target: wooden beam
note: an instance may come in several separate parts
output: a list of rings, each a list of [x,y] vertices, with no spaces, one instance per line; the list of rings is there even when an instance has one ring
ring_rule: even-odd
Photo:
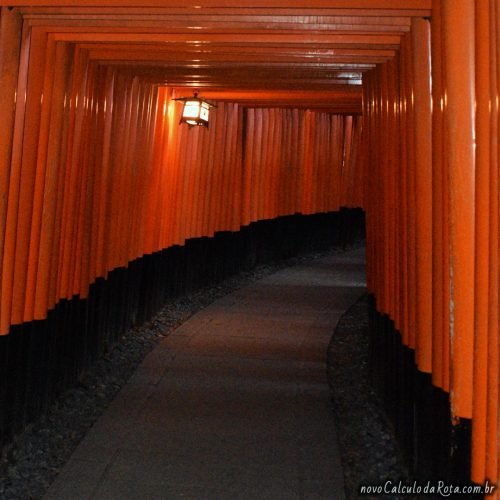
[[[240,0],[236,2],[228,0],[193,0],[187,7],[197,8],[232,7],[236,5],[241,8],[310,8],[331,8],[355,10],[360,9],[419,10],[430,10],[432,6],[432,0]],[[186,7],[186,3],[180,0],[55,0],[0,0],[0,5],[33,7],[34,6],[50,7],[59,6],[73,7],[77,6],[98,7],[170,7],[179,8]]]

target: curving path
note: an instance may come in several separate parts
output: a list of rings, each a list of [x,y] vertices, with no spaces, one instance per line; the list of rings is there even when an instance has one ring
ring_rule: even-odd
[[[151,352],[105,413],[86,436],[49,490],[46,499],[103,499],[212,499],[216,500],[251,499],[344,499],[343,480],[326,376],[326,355],[328,342],[339,317],[365,290],[363,249],[357,249],[313,260],[285,269],[224,297],[193,316]]]

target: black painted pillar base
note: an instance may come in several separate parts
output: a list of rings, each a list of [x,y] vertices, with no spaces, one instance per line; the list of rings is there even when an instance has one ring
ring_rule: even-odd
[[[205,237],[188,240],[184,246],[175,246],[130,262],[127,267],[113,270],[106,279],[99,279],[91,286],[88,298],[83,300],[76,296],[71,300],[61,300],[46,319],[12,327],[9,335],[0,337],[0,446],[45,411],[50,404],[66,389],[127,330],[150,319],[169,298],[182,295],[202,286],[216,283],[237,272],[250,269],[257,265],[288,258],[302,253],[347,245],[364,237],[364,213],[360,210],[343,210],[336,212],[306,216],[296,215],[253,223],[237,232],[221,232],[210,238]]]
[[[421,483],[428,481],[442,481],[455,484],[470,484],[471,421],[466,419],[453,423],[451,417],[449,395],[432,384],[431,375],[423,373],[417,369],[414,357],[414,351],[403,345],[400,333],[395,329],[393,321],[377,311],[375,298],[371,296],[370,304],[370,373],[373,384],[384,404],[388,415],[393,424],[400,446],[415,479]]]

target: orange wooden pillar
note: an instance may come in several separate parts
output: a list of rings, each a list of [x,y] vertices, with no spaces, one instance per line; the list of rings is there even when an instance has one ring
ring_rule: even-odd
[[[158,171],[158,177],[157,200],[155,205],[151,207],[150,219],[151,229],[155,231],[152,247],[153,251],[157,251],[168,246],[168,231],[169,227],[168,218],[169,213],[167,209],[169,183],[168,174],[169,170],[168,161],[168,153],[174,127],[173,120],[175,102],[171,100],[171,90],[167,88],[159,88],[158,104],[160,108],[158,111],[159,119],[162,123],[157,129],[159,138],[155,140],[156,146],[159,150],[154,157],[154,161],[158,163],[154,168]],[[156,219],[157,224],[153,224]]]
[[[173,220],[173,214],[175,211],[177,181],[176,176],[175,160],[177,153],[177,147],[179,131],[178,122],[180,105],[171,99],[167,104],[168,135],[166,141],[163,152],[162,161],[162,197],[160,206],[160,210],[162,215],[162,222],[161,233],[159,242],[162,248],[166,248],[175,244],[175,236]]]
[[[385,314],[392,317],[391,304],[392,299],[391,288],[393,282],[392,269],[393,258],[392,249],[392,227],[393,215],[390,210],[391,198],[391,187],[390,180],[391,176],[390,151],[390,146],[391,140],[388,133],[390,125],[389,106],[389,62],[380,66],[378,80],[379,86],[378,90],[380,123],[379,132],[380,157],[378,166],[382,199],[381,222],[380,228],[382,237],[382,245],[380,249],[382,260],[381,282],[382,287],[381,294],[381,306]]]
[[[445,356],[448,357],[449,348],[449,292],[448,271],[449,267],[448,250],[448,231],[447,204],[448,198],[447,175],[444,150],[444,139],[445,135],[444,122],[445,94],[443,40],[441,0],[437,0],[433,4],[431,30],[432,40],[432,135],[432,198],[433,256],[432,260],[434,289],[432,305],[433,344],[432,373],[433,384],[448,391],[448,363],[445,363]]]
[[[386,78],[387,76],[386,88],[384,91],[386,103],[384,113],[386,117],[388,136],[389,139],[386,145],[386,161],[387,175],[386,179],[387,187],[387,195],[386,206],[387,218],[386,223],[388,227],[387,241],[389,261],[388,270],[388,282],[386,283],[387,303],[387,308],[391,319],[400,326],[399,312],[397,310],[398,295],[396,290],[399,280],[399,274],[397,273],[399,256],[396,251],[399,234],[398,228],[399,216],[396,209],[397,193],[396,185],[397,183],[397,170],[398,142],[392,139],[397,136],[396,94],[396,76],[398,69],[395,60],[391,59],[385,65],[387,69]]]
[[[69,130],[67,138],[68,143],[66,156],[63,167],[64,177],[64,196],[61,208],[60,235],[59,265],[57,298],[71,298],[73,294],[73,283],[75,264],[77,229],[76,214],[78,209],[79,183],[79,175],[80,145],[84,123],[84,102],[87,85],[87,60],[79,50],[75,50],[73,55],[74,61],[72,84],[68,97]]]
[[[489,68],[490,80],[491,111],[490,116],[490,162],[491,166],[490,175],[490,249],[489,253],[490,263],[490,274],[496,279],[490,279],[489,310],[488,357],[487,433],[486,454],[486,478],[497,481],[496,498],[500,498],[500,411],[499,404],[500,392],[499,388],[500,380],[499,310],[499,282],[500,264],[499,243],[500,239],[499,218],[499,202],[498,195],[500,187],[499,179],[500,171],[500,0],[490,0],[489,6],[490,14],[489,18],[490,26],[490,64]]]
[[[29,51],[30,57],[39,62],[36,66],[30,65],[20,79],[18,91],[18,95],[26,95],[25,105],[28,111],[25,116],[17,113],[9,192],[6,241],[4,257],[3,289],[2,298],[11,291],[11,304],[5,303],[6,308],[10,308],[10,315],[8,310],[2,311],[2,320],[10,318],[12,324],[19,324],[33,317],[29,314],[25,317],[25,305],[27,297],[31,296],[34,284],[32,280],[28,280],[28,274],[30,239],[33,216],[37,222],[39,213],[33,203],[37,173],[37,155],[44,79],[47,35],[42,31],[32,30],[30,34],[25,33],[22,51]],[[19,111],[24,114],[24,107],[21,103]],[[27,60],[21,64],[27,64]]]
[[[381,194],[377,199],[372,208],[375,223],[376,221],[374,242],[375,240],[374,253],[377,262],[376,281],[376,290],[377,304],[381,313],[387,313],[384,294],[385,288],[385,265],[386,261],[383,249],[385,248],[384,216],[385,208],[385,198],[383,194],[384,184],[384,172],[381,167],[383,160],[383,148],[381,147],[382,133],[382,111],[383,105],[381,91],[381,70],[379,66],[376,71],[375,77],[372,82],[373,86],[373,104],[374,122],[373,135],[375,156],[374,161],[376,165],[375,172],[375,184],[376,188]]]
[[[22,19],[17,10],[11,10],[6,7],[1,7],[0,14],[0,83],[2,91],[0,95],[0,121],[2,125],[2,133],[0,137],[0,187],[2,194],[6,193],[6,188],[8,184],[8,177],[12,152],[12,144],[14,128],[19,67],[19,61],[21,45]],[[6,205],[5,197],[2,195],[2,207],[0,223],[4,224]]]
[[[489,61],[490,53],[489,49],[490,37],[489,9],[484,8],[484,2],[476,2],[476,54],[476,101],[477,105],[476,124],[476,176],[475,251],[475,295],[474,299],[475,309],[474,376],[472,453],[472,478],[477,482],[483,482],[485,474],[485,460],[487,408],[487,399],[488,363],[488,319],[489,297],[488,297],[490,273],[489,265],[490,209],[490,122],[489,111],[491,103],[490,88]]]
[[[168,101],[167,87],[158,87],[155,92],[154,116],[150,133],[152,134],[151,145],[151,152],[148,178],[146,180],[145,192],[146,196],[144,211],[144,233],[142,241],[142,247],[145,254],[151,254],[159,249],[158,245],[159,233],[164,222],[159,208],[161,199],[163,164],[163,154],[165,143],[168,137],[168,121],[167,117]]]
[[[432,372],[432,135],[431,78],[430,23],[422,18],[413,18],[412,22],[415,116],[415,143],[419,149],[415,157],[415,205],[417,220],[415,221],[416,249],[416,358],[417,365],[421,371],[428,373]]]
[[[16,95],[18,84],[19,64],[21,44],[22,24],[22,18],[16,10],[10,10],[6,7],[2,7],[0,14],[0,120],[2,131],[0,135],[0,282],[2,278],[2,266],[4,254],[4,246],[8,205],[8,197],[14,133],[14,127],[16,112]],[[3,318],[0,327],[0,335],[8,332],[8,321],[10,317],[10,312],[7,318]],[[3,289],[3,294],[10,294],[10,290]],[[6,308],[2,308],[4,314]]]
[[[485,2],[475,1],[475,55],[476,59],[475,74],[476,97],[475,138],[476,165],[475,274],[475,324],[473,393],[472,480],[479,483],[498,480],[499,454],[499,409],[498,404],[499,360],[499,236],[498,163],[499,153],[498,120],[500,103],[498,85],[500,76],[499,57],[500,6],[498,0],[489,0]],[[499,498],[498,490],[487,498]]]
[[[233,173],[234,179],[233,181],[235,190],[233,195],[234,205],[239,208],[232,213],[231,231],[238,231],[243,225],[242,215],[243,203],[243,193],[242,189],[243,185],[243,146],[245,138],[244,137],[244,112],[242,106],[238,105],[235,105],[235,111],[237,118],[237,133],[235,139],[235,163],[236,161],[235,169]]]
[[[98,224],[96,228],[96,257],[95,261],[96,271],[96,276],[101,277],[106,277],[107,273],[107,235],[109,227],[109,219],[107,215],[108,201],[107,193],[109,180],[111,175],[110,163],[112,130],[113,118],[113,109],[115,78],[115,72],[108,68],[103,78],[102,103],[102,144],[98,164],[100,169],[97,188],[98,190]]]
[[[89,64],[87,71],[87,84],[85,88],[82,109],[84,116],[80,146],[80,152],[78,164],[77,188],[77,212],[74,217],[77,230],[76,235],[73,262],[74,260],[71,283],[71,293],[85,299],[89,290],[89,273],[90,263],[94,256],[90,252],[92,229],[89,223],[91,216],[91,210],[94,193],[92,188],[95,171],[92,152],[92,145],[96,142],[92,135],[93,125],[93,107],[96,90],[94,83],[96,72],[96,65]]]
[[[259,196],[259,187],[261,186],[263,173],[262,162],[262,151],[264,147],[263,143],[264,131],[264,121],[261,109],[254,109],[254,120],[253,124],[255,129],[255,140],[253,144],[253,150],[249,154],[249,166],[253,171],[250,187],[251,193],[251,201],[250,205],[251,217],[251,222],[255,221],[259,219],[261,202]]]
[[[408,105],[408,86],[406,70],[404,46],[407,42],[408,37],[402,37],[402,47],[399,54],[399,100],[398,104],[399,112],[399,121],[398,140],[400,145],[398,162],[399,164],[399,187],[400,191],[399,216],[400,221],[399,226],[400,232],[399,237],[400,267],[399,271],[400,275],[400,287],[398,295],[400,298],[399,306],[400,312],[400,331],[404,345],[408,345],[409,333],[409,317],[408,308],[409,300],[408,277],[408,225],[408,168],[407,170],[408,158],[407,131],[408,115],[407,111]]]
[[[46,150],[40,157],[40,161],[45,161],[45,154],[47,166],[43,186],[43,199],[39,201],[42,205],[41,210],[39,251],[35,263],[32,256],[32,265],[36,263],[36,287],[34,297],[34,319],[42,319],[46,317],[47,310],[55,305],[53,290],[57,275],[57,260],[54,262],[54,252],[58,257],[58,242],[57,237],[58,231],[57,216],[61,193],[58,186],[63,175],[62,167],[64,154],[65,133],[66,129],[64,122],[67,109],[64,104],[68,85],[68,72],[67,67],[70,63],[68,49],[62,44],[58,44],[55,53],[55,59],[52,98],[53,105],[50,114],[50,122],[46,124],[48,131]],[[44,102],[48,105],[48,99]]]
[[[203,162],[205,173],[202,189],[204,191],[201,195],[203,196],[202,213],[203,222],[202,227],[202,233],[207,236],[213,236],[213,221],[211,220],[212,206],[212,197],[215,194],[210,191],[214,177],[214,171],[217,160],[214,153],[216,145],[213,139],[214,135],[214,129],[211,125],[210,129],[210,133],[203,134],[204,138],[204,154],[205,158]],[[217,118],[217,114],[214,110],[212,118]]]
[[[418,146],[415,142],[415,82],[413,62],[413,43],[412,36],[407,36],[402,46],[402,53],[404,68],[406,97],[405,101],[406,129],[406,163],[403,167],[406,171],[407,232],[407,290],[408,316],[407,323],[408,327],[407,338],[407,345],[414,350],[416,346],[417,316],[417,307],[415,298],[417,297],[417,239],[416,228],[418,216],[416,205],[416,161]]]
[[[379,268],[376,249],[377,245],[377,205],[378,197],[371,196],[369,195],[377,184],[377,172],[375,159],[376,149],[374,149],[375,107],[374,84],[375,69],[364,75],[363,110],[363,115],[365,120],[364,127],[364,131],[368,154],[366,156],[366,161],[371,160],[367,168],[367,174],[365,180],[365,191],[367,195],[365,200],[366,210],[367,279],[367,288],[370,293],[376,295],[378,292],[378,282]]]
[[[398,104],[399,100],[399,88],[398,81],[400,68],[398,60],[394,58],[387,62],[387,121],[388,125],[387,134],[389,138],[387,154],[388,180],[387,178],[389,195],[387,200],[389,217],[387,222],[389,227],[390,269],[388,288],[389,297],[388,306],[390,317],[394,320],[395,328],[400,332],[401,324],[401,318],[399,306],[399,291],[401,278],[399,245],[400,239],[401,215],[399,208],[400,196],[399,197],[400,169],[399,157],[400,153],[400,144],[398,140],[399,118]]]
[[[358,207],[365,208],[365,198],[364,183],[361,179],[366,178],[366,144],[364,138],[364,133],[363,116],[355,116],[353,119],[353,127],[354,127],[352,148],[351,161],[353,165],[352,172],[352,183],[353,195],[352,202],[354,207]]]
[[[450,317],[452,370],[451,377],[451,402],[452,412],[455,417],[472,418],[474,305],[475,175],[475,163],[474,144],[475,138],[474,115],[475,98],[474,83],[474,69],[475,65],[474,44],[468,43],[464,44],[464,40],[474,40],[474,0],[442,0],[445,40],[445,62],[447,81],[447,106],[445,114],[445,121],[448,131],[446,138],[449,180],[450,267],[449,271],[450,289]]]
[[[255,109],[244,109],[244,127],[245,137],[243,162],[242,185],[242,207],[241,211],[242,215],[242,225],[248,225],[252,220],[252,191],[251,193],[252,180],[254,175],[249,152],[254,150],[254,144],[257,139],[255,135],[256,133],[256,129],[254,125],[255,121]]]

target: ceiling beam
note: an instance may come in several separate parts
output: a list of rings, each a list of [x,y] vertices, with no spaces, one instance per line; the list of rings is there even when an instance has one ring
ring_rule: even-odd
[[[77,6],[88,7],[132,7],[145,8],[150,7],[205,8],[236,7],[243,8],[305,8],[312,9],[316,8],[343,9],[355,10],[360,9],[393,10],[432,10],[432,0],[238,0],[237,2],[229,0],[192,0],[187,2],[180,0],[0,0],[0,6],[25,6],[29,7],[38,6],[44,7],[65,6],[73,7]]]

